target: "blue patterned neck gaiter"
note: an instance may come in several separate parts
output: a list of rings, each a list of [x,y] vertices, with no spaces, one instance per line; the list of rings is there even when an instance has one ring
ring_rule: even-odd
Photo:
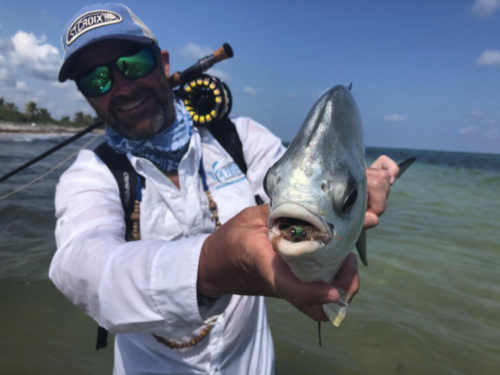
[[[182,158],[188,150],[190,140],[193,130],[193,123],[189,113],[185,108],[183,102],[178,98],[174,97],[174,104],[176,112],[176,118],[173,124],[163,131],[147,139],[141,140],[131,140],[126,138],[106,125],[106,141],[115,152],[122,154],[131,153],[136,156],[146,158],[158,166],[162,171],[166,172],[177,171]]]

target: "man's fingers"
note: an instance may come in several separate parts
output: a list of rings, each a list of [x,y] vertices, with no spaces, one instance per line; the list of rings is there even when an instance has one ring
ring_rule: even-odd
[[[383,169],[388,171],[390,176],[390,184],[393,185],[399,173],[399,166],[390,158],[384,155],[381,155],[369,168]]]
[[[358,291],[360,286],[360,282],[358,270],[358,264],[357,257],[354,253],[350,253],[347,257],[338,273],[337,274],[332,284],[336,288],[343,290],[347,292],[347,302],[350,303]]]
[[[380,216],[385,212],[387,200],[387,196],[386,196],[385,192],[369,192],[368,199],[368,203],[367,212],[370,212],[378,216]]]
[[[319,322],[325,322],[330,321],[328,317],[325,313],[321,305],[317,306],[310,306],[298,303],[294,301],[290,300],[287,301],[290,303],[296,308],[303,313],[308,316],[312,319]]]
[[[306,283],[301,282],[292,272],[283,259],[278,255],[273,261],[273,277],[271,281],[277,294],[282,298],[302,304],[309,305],[320,305],[335,302],[339,300],[339,294],[337,290],[329,284],[320,281],[316,282]]]
[[[378,169],[369,168],[366,170],[367,178],[367,183],[368,205],[367,210],[379,216],[385,212],[386,204],[390,191],[390,176],[387,171]]]
[[[244,209],[241,213],[248,223],[255,223],[258,225],[265,225],[267,228],[267,223],[270,211],[269,210],[269,204],[262,204],[264,205],[249,207]]]
[[[373,228],[377,226],[379,222],[379,219],[377,215],[371,212],[367,211],[365,217],[364,223],[363,225],[363,229],[369,229]]]

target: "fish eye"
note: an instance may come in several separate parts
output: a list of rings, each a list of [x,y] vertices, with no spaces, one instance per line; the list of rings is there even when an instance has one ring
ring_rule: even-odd
[[[355,189],[353,190],[352,190],[348,197],[346,199],[343,205],[342,209],[345,210],[346,210],[352,207],[356,201],[358,196],[358,191],[359,190]]]

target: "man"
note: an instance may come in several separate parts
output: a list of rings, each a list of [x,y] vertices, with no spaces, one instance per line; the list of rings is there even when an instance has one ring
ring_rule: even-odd
[[[51,264],[50,277],[59,289],[77,306],[116,336],[114,373],[180,373],[269,374],[274,372],[273,344],[267,322],[263,295],[284,298],[317,322],[328,320],[321,307],[323,303],[337,302],[339,295],[335,286],[347,289],[352,297],[359,288],[356,257],[351,253],[332,286],[322,282],[305,284],[298,281],[280,257],[274,253],[267,237],[268,205],[255,207],[255,194],[267,201],[261,185],[266,172],[284,152],[281,141],[260,125],[248,118],[232,119],[242,143],[248,169],[246,177],[239,171],[228,154],[206,129],[195,129],[181,101],[174,97],[166,82],[170,73],[168,53],[160,51],[154,35],[128,8],[117,4],[101,4],[85,7],[73,17],[63,33],[64,61],[59,78],[61,82],[71,78],[106,125],[106,140],[114,151],[126,155],[134,169],[146,182],[138,187],[137,216],[140,222],[135,229],[141,240],[125,242],[124,213],[116,180],[101,159],[92,151],[82,150],[76,161],[62,176],[56,192],[57,240],[58,249]],[[373,168],[368,168],[369,209],[365,222],[366,229],[376,225],[398,171],[397,165],[387,157],[380,157]],[[227,166],[233,172],[228,179],[210,179],[206,171],[215,173],[218,166]]]

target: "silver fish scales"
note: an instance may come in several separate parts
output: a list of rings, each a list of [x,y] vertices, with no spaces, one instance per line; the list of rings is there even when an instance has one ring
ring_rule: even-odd
[[[339,85],[327,91],[312,108],[298,133],[281,159],[269,169],[264,182],[264,188],[271,201],[268,226],[270,230],[269,237],[275,251],[281,254],[295,275],[303,282],[322,281],[331,283],[349,253],[355,246],[361,234],[366,211],[367,197],[367,184],[365,171],[364,140],[361,117],[356,103],[349,89]],[[347,305],[345,292],[341,291],[341,299],[338,303],[323,305],[324,310],[334,325],[338,326],[345,316]]]

